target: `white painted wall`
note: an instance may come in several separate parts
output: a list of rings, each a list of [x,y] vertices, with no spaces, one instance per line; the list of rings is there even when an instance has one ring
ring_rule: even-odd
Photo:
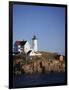
[[[21,45],[18,45],[18,48],[21,48]]]
[[[32,46],[34,51],[37,52],[38,51],[37,40],[37,39],[33,40],[32,41]]]
[[[32,50],[29,55],[30,56],[35,56],[34,50]]]
[[[17,51],[21,53],[21,48],[20,50],[21,46],[22,45],[18,45],[17,48],[18,50]]]
[[[27,53],[30,49],[31,51],[31,46],[28,41],[27,41],[24,46],[24,52]]]
[[[30,51],[32,52],[28,55],[31,56],[41,56],[43,54],[39,53],[35,53],[34,51]]]

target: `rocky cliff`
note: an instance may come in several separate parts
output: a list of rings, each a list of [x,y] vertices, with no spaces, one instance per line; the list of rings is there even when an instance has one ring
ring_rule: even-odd
[[[65,61],[64,60],[62,61],[58,60],[60,59],[55,59],[55,54],[47,53],[42,53],[42,56],[40,57],[36,56],[38,57],[27,57],[24,55],[25,56],[21,55],[18,56],[18,54],[15,59],[14,57],[13,64],[13,72],[16,74],[22,74],[26,73],[27,74],[40,73],[56,72],[65,72]]]

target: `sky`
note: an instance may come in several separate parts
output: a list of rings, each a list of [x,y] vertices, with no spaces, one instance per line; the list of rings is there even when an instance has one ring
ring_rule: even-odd
[[[65,8],[61,7],[57,7],[45,6],[40,6],[24,5],[13,5],[13,43],[17,40],[27,40],[30,44],[32,43],[32,39],[33,35],[37,35],[36,36],[38,40],[38,50],[43,51],[51,52],[55,52],[60,54],[65,55]]]

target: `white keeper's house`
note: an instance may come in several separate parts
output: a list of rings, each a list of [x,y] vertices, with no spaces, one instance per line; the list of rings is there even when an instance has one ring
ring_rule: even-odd
[[[20,53],[24,53],[30,56],[41,56],[41,53],[38,52],[38,46],[37,42],[38,44],[36,36],[34,35],[32,39],[32,45],[29,44],[29,42],[24,40],[20,41],[15,41],[14,46],[14,52],[17,53],[17,52]]]

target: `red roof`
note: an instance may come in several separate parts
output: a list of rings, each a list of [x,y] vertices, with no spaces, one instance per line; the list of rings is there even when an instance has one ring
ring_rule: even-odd
[[[16,41],[15,44],[18,45],[22,45],[22,46],[27,42],[25,41]]]
[[[20,45],[21,41],[16,41],[16,43],[15,41],[16,45]]]

